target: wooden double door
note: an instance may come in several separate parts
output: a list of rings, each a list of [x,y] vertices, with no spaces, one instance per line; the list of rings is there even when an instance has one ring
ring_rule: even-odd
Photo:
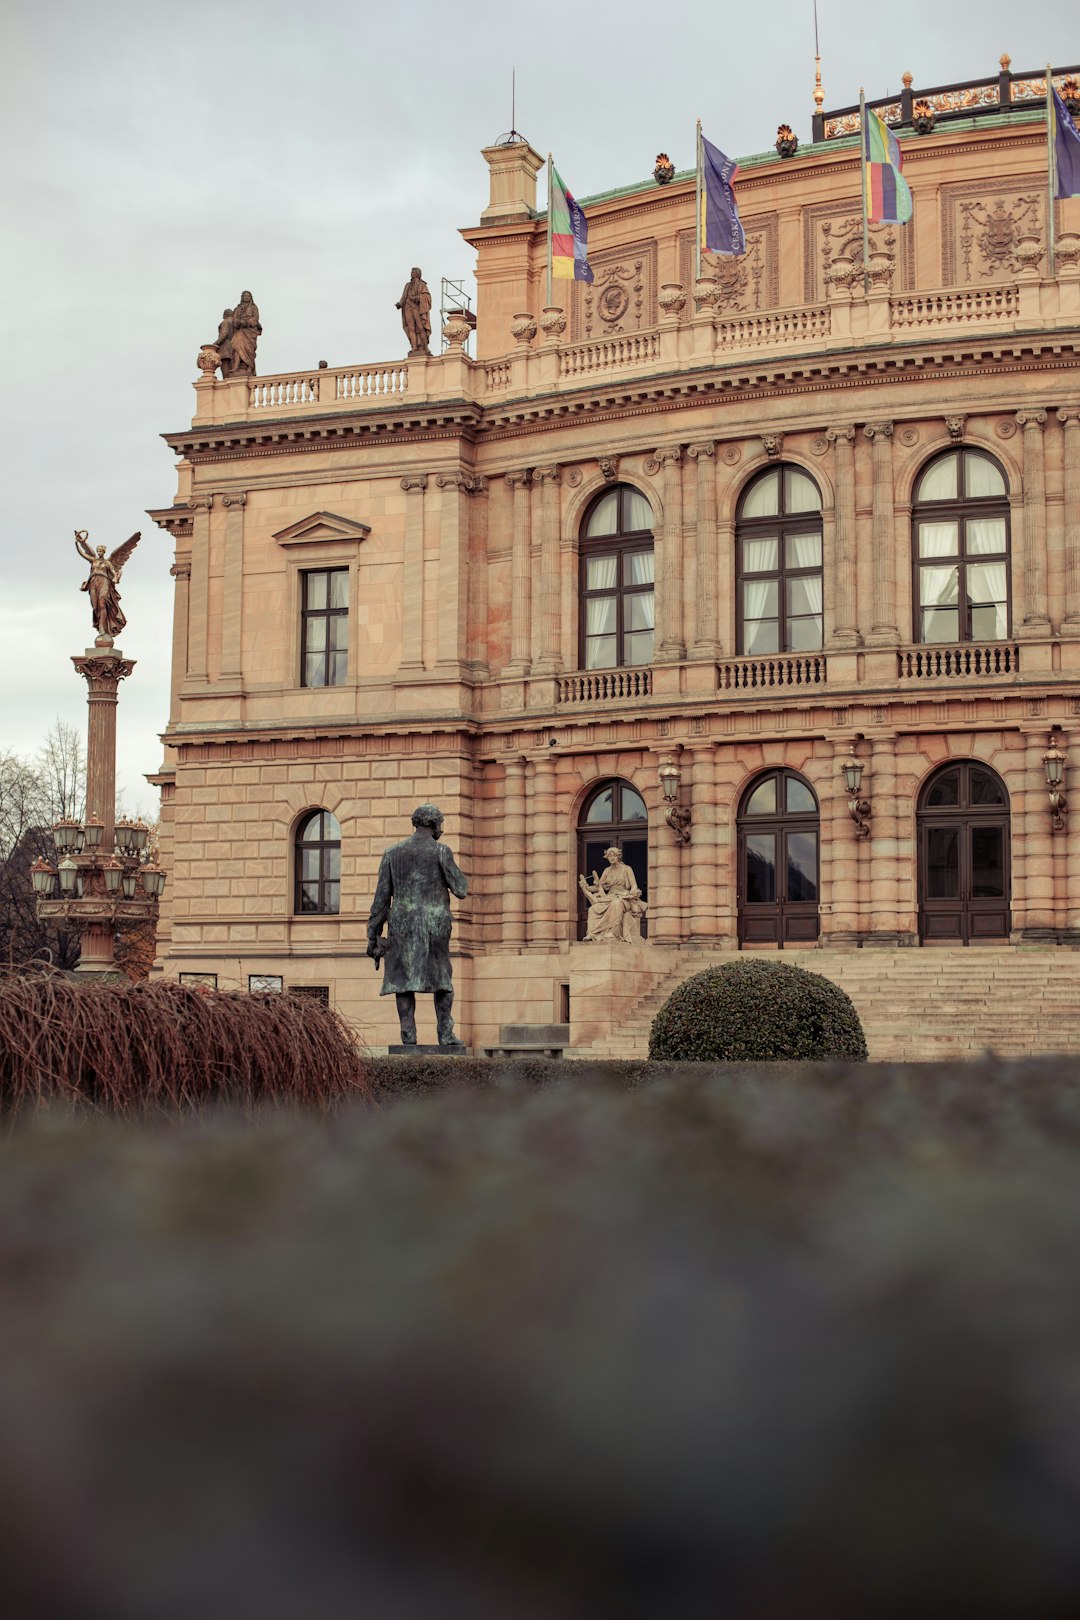
[[[927,783],[920,798],[917,816],[920,941],[927,943],[971,944],[1008,938],[1010,930],[1010,815],[1006,790],[1000,778],[987,767],[973,762],[963,762],[940,769]]]
[[[744,797],[738,817],[738,924],[740,944],[785,944],[814,942],[819,933],[819,807],[809,783],[794,772],[778,768],[755,780]]]

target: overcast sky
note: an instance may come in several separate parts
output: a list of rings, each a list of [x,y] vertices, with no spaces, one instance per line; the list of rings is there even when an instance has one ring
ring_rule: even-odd
[[[32,754],[57,715],[85,728],[85,685],[68,662],[94,639],[71,533],[79,526],[111,548],[139,528],[144,536],[121,582],[128,623],[119,645],[139,666],[120,691],[119,779],[127,808],[154,812],[155,796],[141,778],[158,767],[167,708],[172,595],[170,541],[143,513],[174,498],[173,459],[157,435],[190,422],[197,347],[214,336],[221,309],[251,287],[265,328],[257,356],[260,373],[397,358],[405,352],[395,301],[412,264],[420,264],[435,293],[441,276],[472,277],[472,256],[456,229],[475,222],[488,197],[481,148],[510,128],[510,69],[517,68],[517,126],[540,152],[553,151],[566,182],[579,197],[647,177],[661,148],[682,168],[692,166],[694,118],[732,156],[768,149],[782,120],[809,140],[814,46],[812,0],[776,0],[760,6],[651,0],[462,3],[258,0],[3,0],[2,209],[0,301],[4,475],[1,481],[0,748]],[[897,91],[906,68],[920,87],[989,75],[1006,49],[1016,71],[1080,61],[1077,0],[908,1],[887,7],[818,0],[826,107]]]

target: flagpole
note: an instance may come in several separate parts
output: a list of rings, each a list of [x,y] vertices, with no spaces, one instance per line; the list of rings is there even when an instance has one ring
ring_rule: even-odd
[[[547,162],[547,253],[546,304],[550,307],[553,303],[552,231],[552,155],[549,151]]]
[[[696,121],[696,188],[695,192],[696,202],[696,279],[700,281],[702,274],[702,183],[703,179],[702,166],[702,130],[701,119]]]
[[[1056,273],[1055,258],[1055,206],[1056,184],[1056,154],[1054,137],[1055,111],[1053,102],[1052,67],[1048,62],[1046,71],[1047,146],[1048,150],[1048,249],[1049,257],[1048,278],[1053,279]]]
[[[867,142],[866,115],[864,88],[860,86],[860,131],[861,153],[863,259],[864,287],[864,295],[869,293],[869,241],[868,216],[867,162],[866,158]]]

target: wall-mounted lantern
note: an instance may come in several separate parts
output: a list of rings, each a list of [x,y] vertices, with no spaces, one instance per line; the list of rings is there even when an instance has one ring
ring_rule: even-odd
[[[848,810],[859,837],[868,837],[870,832],[869,822],[872,812],[870,800],[859,796],[864,768],[863,763],[856,757],[854,741],[849,746],[849,756],[840,763],[848,798]]]
[[[1057,745],[1060,733],[1054,727],[1049,735],[1047,752],[1042,756],[1052,820],[1053,830],[1064,830],[1065,824],[1066,801],[1063,790],[1065,755]]]
[[[678,843],[688,843],[690,838],[691,810],[677,803],[681,776],[681,771],[674,756],[668,755],[661,762],[658,768],[658,776],[666,805],[665,819],[672,830]]]

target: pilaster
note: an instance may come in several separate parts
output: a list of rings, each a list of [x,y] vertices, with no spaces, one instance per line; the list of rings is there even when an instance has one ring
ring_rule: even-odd
[[[529,497],[530,470],[524,469],[507,473],[505,479],[513,494],[511,608],[511,647],[509,668],[513,673],[526,674],[530,670],[531,615],[531,545]]]
[[[1024,541],[1023,575],[1024,587],[1023,620],[1016,632],[1017,636],[1040,637],[1048,633],[1050,624],[1047,608],[1046,577],[1047,568],[1046,535],[1045,474],[1043,430],[1047,414],[1043,409],[1018,410],[1015,420],[1023,430],[1023,460],[1024,494],[1023,517]]]
[[[222,646],[220,680],[224,683],[239,685],[241,681],[243,576],[244,558],[244,513],[247,497],[241,490],[221,494],[219,498],[226,513],[223,576],[222,626]]]
[[[211,493],[190,498],[187,505],[193,512],[192,533],[191,568],[189,587],[189,619],[187,679],[189,685],[206,685],[208,677],[207,633],[209,602],[209,564],[210,518],[214,498]]]
[[[858,629],[856,601],[854,448],[855,428],[846,425],[828,429],[826,435],[834,450],[836,501],[834,517],[834,627],[828,638],[828,645],[839,649],[859,647],[862,639]]]
[[[656,662],[677,662],[685,657],[685,638],[682,620],[682,517],[681,450],[677,445],[659,449],[645,462],[646,472],[662,474],[663,523],[660,562],[657,574],[657,616],[659,635],[659,645]]]
[[[868,643],[872,645],[896,645],[900,641],[896,610],[894,503],[892,455],[893,422],[879,422],[865,425],[863,433],[872,446],[872,479],[873,617]]]
[[[425,496],[428,480],[425,473],[408,473],[401,478],[400,485],[406,496],[405,528],[403,554],[403,618],[401,672],[419,672],[424,668],[423,653],[424,589],[424,534]]]
[[[524,755],[516,754],[506,758],[503,794],[501,885],[502,905],[501,926],[502,941],[506,946],[519,947],[525,944],[526,922],[526,846],[525,785],[526,762]]]
[[[560,494],[561,470],[558,463],[533,469],[533,483],[540,486],[540,564],[537,599],[538,619],[537,667],[542,673],[552,673],[561,668],[559,638],[560,578],[559,574]]]
[[[687,448],[687,455],[696,465],[696,518],[695,539],[696,561],[696,609],[693,622],[694,632],[692,655],[696,658],[715,658],[720,652],[718,609],[718,547],[715,444],[712,440],[690,444]]]
[[[1080,405],[1058,409],[1057,417],[1063,428],[1063,481],[1065,566],[1065,617],[1063,627],[1074,633],[1080,632]]]

